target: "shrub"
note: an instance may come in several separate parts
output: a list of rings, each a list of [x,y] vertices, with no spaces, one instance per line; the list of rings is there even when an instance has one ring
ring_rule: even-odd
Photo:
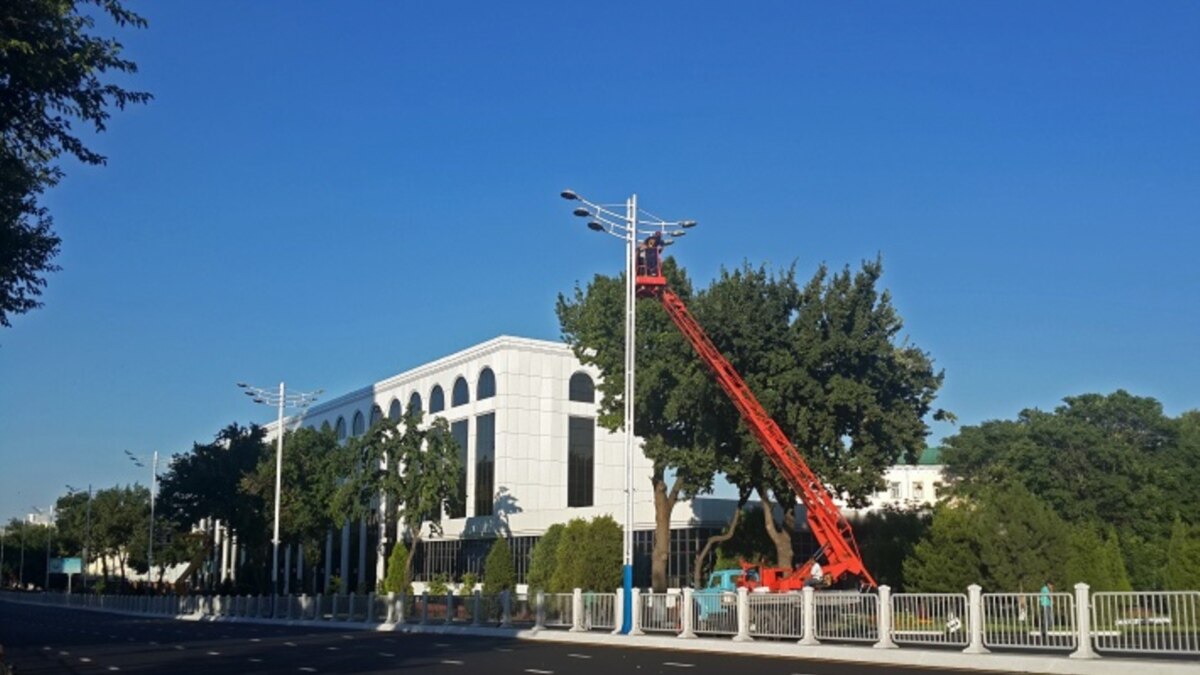
[[[516,584],[516,575],[512,560],[512,555],[506,539],[501,537],[495,541],[485,561],[484,572],[483,594],[496,594],[502,591],[514,589]]]

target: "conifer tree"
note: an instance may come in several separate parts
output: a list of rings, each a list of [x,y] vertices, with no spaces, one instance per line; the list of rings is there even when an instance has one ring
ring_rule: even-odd
[[[485,561],[483,580],[483,593],[488,595],[500,593],[502,591],[514,589],[516,584],[516,575],[512,560],[512,554],[506,538],[500,537],[493,544]]]

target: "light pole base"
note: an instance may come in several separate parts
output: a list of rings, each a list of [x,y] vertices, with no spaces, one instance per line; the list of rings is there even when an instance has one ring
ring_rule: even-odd
[[[631,564],[627,564],[623,566],[623,589],[622,600],[623,604],[622,623],[619,633],[627,635],[631,633],[633,622],[633,595],[632,591],[633,569]]]

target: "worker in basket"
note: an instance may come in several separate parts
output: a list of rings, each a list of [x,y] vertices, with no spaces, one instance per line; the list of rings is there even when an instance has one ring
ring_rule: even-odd
[[[643,276],[661,276],[661,263],[662,237],[660,232],[655,232],[648,237],[639,247],[639,274]]]

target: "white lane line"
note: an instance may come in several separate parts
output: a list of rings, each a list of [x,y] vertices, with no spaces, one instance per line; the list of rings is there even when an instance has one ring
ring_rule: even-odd
[[[584,654],[570,653],[566,655],[571,658],[584,659],[591,659],[592,656]]]
[[[160,644],[156,641],[151,640],[148,644],[152,646],[156,646]]]
[[[553,671],[548,670],[532,669],[525,669],[524,673],[525,672],[532,673],[536,675],[553,675]]]
[[[288,641],[290,642],[284,642],[285,646],[294,647],[298,646],[297,645],[296,643],[292,642]]]
[[[261,642],[261,638],[251,638],[249,641],[253,643]]]
[[[119,671],[120,669],[119,667],[115,666],[109,666],[108,669],[110,671]]]
[[[175,644],[174,649],[179,650],[185,650],[185,647],[182,645],[176,645]]]
[[[213,651],[209,651],[208,650],[207,655],[214,656],[219,656],[221,652]]]
[[[252,663],[258,663],[262,662],[262,658],[252,657],[247,660]]]
[[[386,652],[379,652],[378,654],[381,656],[388,658],[394,658],[395,654],[394,653]]]
[[[440,663],[448,665],[463,665],[463,661],[457,660],[442,660]]]
[[[59,656],[68,656],[70,655],[69,652],[60,650],[59,652]]]
[[[501,652],[508,653],[514,651],[510,648],[496,648],[495,650],[499,652]]]
[[[87,657],[80,657],[80,661],[83,663],[90,663],[91,659]]]
[[[451,645],[448,643],[444,643],[438,642],[433,644],[435,647],[444,648],[448,647]]]
[[[333,646],[330,646],[325,649],[328,651],[337,651],[341,648]]]
[[[688,663],[670,662],[664,662],[663,665],[667,666],[683,668],[689,668],[694,667],[695,664]]]
[[[298,669],[302,672],[317,672],[315,668],[311,667],[301,667]]]

